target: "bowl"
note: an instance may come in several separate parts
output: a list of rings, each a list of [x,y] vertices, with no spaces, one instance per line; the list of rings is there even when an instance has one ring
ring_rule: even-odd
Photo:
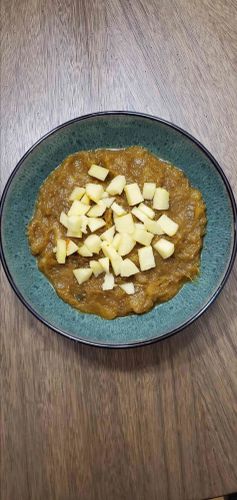
[[[198,318],[211,304],[224,286],[232,268],[236,252],[236,206],[233,194],[227,179],[221,168],[211,154],[192,136],[178,127],[161,119],[140,113],[115,111],[90,114],[74,119],[52,130],[30,148],[17,165],[11,175],[4,190],[0,206],[1,228],[1,259],[10,284],[24,305],[41,321],[53,330],[72,339],[96,346],[111,347],[128,347],[148,344],[178,332]],[[167,302],[156,306],[150,311],[141,315],[131,315],[110,320],[106,320],[94,315],[81,313],[60,299],[47,279],[38,269],[36,259],[31,255],[26,234],[27,225],[33,213],[38,191],[42,183],[52,170],[56,168],[66,156],[77,151],[100,148],[122,148],[137,144],[143,146],[159,157],[172,163],[183,170],[194,187],[200,190],[206,203],[208,223],[201,258],[200,276],[193,282],[186,283],[177,295]]]

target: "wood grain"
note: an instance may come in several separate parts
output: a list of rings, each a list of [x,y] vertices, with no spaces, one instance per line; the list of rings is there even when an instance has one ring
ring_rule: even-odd
[[[1,386],[2,415],[1,434],[1,487],[3,500],[190,500],[218,496],[237,490],[236,404],[237,398],[237,363],[236,266],[224,291],[205,315],[182,333],[161,343],[144,348],[125,351],[106,351],[75,344],[55,334],[42,325],[24,309],[2,275]],[[209,148],[223,167],[236,193],[237,189],[236,163],[237,109],[237,5],[235,0],[118,0],[1,0],[1,7],[1,164],[3,184],[25,151],[42,135],[62,122],[82,114],[104,109],[128,109],[151,113],[172,121],[191,132]]]

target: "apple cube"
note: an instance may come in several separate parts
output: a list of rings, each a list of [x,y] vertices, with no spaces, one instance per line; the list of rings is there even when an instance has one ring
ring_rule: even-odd
[[[88,197],[96,203],[100,200],[103,195],[104,191],[103,187],[99,184],[88,183],[87,185],[86,183],[86,193]]]
[[[62,211],[60,215],[60,222],[64,227],[68,228],[68,217],[65,212]]]
[[[145,271],[155,267],[155,261],[153,251],[151,246],[147,246],[147,247],[140,248],[138,251],[139,262],[141,270],[141,271]]]
[[[115,199],[114,197],[106,197],[99,200],[98,205],[102,205],[106,207],[107,208],[109,208],[111,206]]]
[[[175,248],[173,243],[169,241],[164,238],[161,238],[158,242],[154,244],[154,247],[164,260],[165,259],[166,259],[173,255],[174,251]]]
[[[163,232],[169,236],[174,236],[176,233],[179,227],[180,226],[176,223],[170,218],[164,214],[158,219],[158,221],[159,225],[163,231]]]
[[[109,258],[107,257],[103,257],[105,258],[100,258],[98,261],[102,267],[103,271],[107,273],[109,273]]]
[[[110,259],[113,270],[115,275],[118,276],[120,274],[121,270],[121,266],[123,262],[123,261],[122,257],[117,254],[116,257]]]
[[[148,200],[152,200],[154,196],[156,187],[156,184],[154,183],[144,183],[143,190],[143,195],[144,199]]]
[[[119,285],[122,290],[125,291],[126,294],[131,295],[135,293],[135,288],[133,283],[131,282],[126,282],[128,283],[121,284]]]
[[[69,198],[69,200],[73,201],[76,200],[80,200],[84,194],[85,192],[85,188],[79,187],[75,187],[72,192]]]
[[[89,210],[89,206],[84,204],[80,201],[76,200],[74,200],[69,211],[68,212],[68,216],[77,215],[77,216],[81,215],[85,215],[88,211]]]
[[[88,196],[86,195],[88,194],[84,194],[82,198],[81,197],[81,202],[86,205],[90,205],[90,200]]]
[[[97,204],[90,208],[87,215],[90,217],[99,217],[103,215],[106,210],[107,207],[105,205],[101,204],[102,205]]]
[[[142,211],[148,218],[153,219],[155,217],[155,213],[150,207],[149,208],[146,204],[142,203],[138,206],[138,209]]]
[[[132,214],[135,215],[136,218],[142,222],[146,221],[147,215],[143,214],[145,213],[141,211],[138,207],[134,207],[131,211]]]
[[[140,229],[135,229],[134,234],[133,232],[132,238],[137,242],[141,244],[141,245],[148,246],[150,245],[154,235],[144,230]]]
[[[112,242],[115,232],[115,226],[112,226],[100,235],[101,239],[110,243]]]
[[[81,284],[85,282],[91,277],[92,273],[92,269],[88,268],[79,268],[74,270],[73,271],[74,275],[77,280],[79,284]]]
[[[59,264],[64,264],[66,259],[66,241],[62,239],[58,239],[57,241],[56,252],[56,259]]]
[[[122,192],[126,184],[126,180],[124,175],[118,175],[113,179],[107,187],[106,189],[107,193],[108,193],[112,196],[119,194],[119,196]]]
[[[120,273],[122,277],[128,277],[132,275],[136,274],[140,271],[139,270],[135,264],[128,258],[125,258],[121,264]]]
[[[128,214],[124,215],[115,219],[115,225],[117,232],[122,233],[127,233],[131,234],[133,233],[135,228],[133,218],[131,214]]]
[[[85,215],[81,216],[81,229],[82,233],[87,234],[87,226],[90,219]]]
[[[130,184],[126,185],[124,189],[126,194],[127,200],[129,205],[132,206],[144,201],[139,185],[136,183],[132,183],[134,184]]]
[[[78,247],[73,241],[69,240],[68,244],[67,242],[66,251],[66,255],[69,256],[78,251]]]
[[[122,233],[121,236],[119,245],[118,249],[118,253],[120,256],[124,256],[131,252],[132,250],[136,244],[136,243],[131,235],[127,233]]]
[[[73,231],[68,229],[67,234],[66,232],[67,237],[74,238],[80,238],[82,237],[82,233],[81,230],[77,231]]]
[[[90,263],[90,268],[91,268],[93,273],[95,277],[98,277],[100,274],[104,272],[104,270],[100,262],[95,260],[91,260]]]
[[[89,175],[102,181],[104,181],[107,176],[109,172],[109,170],[105,168],[95,164],[93,164],[90,168],[88,172]]]
[[[115,249],[117,252],[120,244],[121,238],[121,234],[117,233],[116,234],[113,239],[112,244],[112,245]]]
[[[93,254],[92,253],[89,249],[84,243],[83,245],[79,247],[78,251],[79,255],[83,256],[84,257],[92,257]]]
[[[99,254],[101,247],[101,240],[99,236],[95,234],[92,234],[88,236],[84,242],[84,243],[89,250],[93,253]]]
[[[104,220],[105,219],[99,218],[88,218],[88,226],[91,232],[93,232],[99,229],[105,225],[106,224]]]
[[[161,235],[165,233],[164,232],[161,227],[158,221],[153,221],[148,218],[144,221],[144,226],[146,230],[152,233],[157,235]]]
[[[169,207],[169,193],[166,189],[162,188],[156,188],[155,193],[153,200],[153,208],[157,209],[158,210],[167,210]]]
[[[102,288],[104,291],[111,290],[114,288],[114,278],[113,274],[109,273],[105,275],[104,281],[102,285]]]
[[[101,248],[105,256],[109,258],[110,260],[118,257],[118,254],[114,247],[112,245],[105,241],[104,240],[101,244]]]
[[[68,230],[74,232],[81,232],[82,221],[81,216],[76,215],[72,215],[67,217]]]
[[[124,207],[122,207],[115,202],[113,202],[113,205],[112,203],[111,208],[115,214],[119,216],[127,214],[126,213],[126,211],[122,208]]]
[[[146,230],[144,229],[146,229],[144,223],[135,223],[134,226],[135,224],[135,228],[140,229]]]

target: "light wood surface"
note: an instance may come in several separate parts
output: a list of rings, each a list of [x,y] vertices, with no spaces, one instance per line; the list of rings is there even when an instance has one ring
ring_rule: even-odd
[[[1,487],[4,500],[190,500],[218,496],[237,490],[237,450],[236,441],[237,363],[236,266],[223,292],[205,315],[182,333],[168,340],[148,347],[126,351],[107,351],[75,344],[57,335],[39,323],[17,299],[3,275],[2,281],[1,376],[2,429],[1,444]],[[236,194],[237,190],[236,160],[237,156],[237,4],[234,0],[68,0],[1,0],[2,37],[1,98],[1,164],[3,184],[25,151],[44,133],[68,119],[97,110],[127,109],[151,113],[172,121],[195,135],[214,155],[222,166]]]

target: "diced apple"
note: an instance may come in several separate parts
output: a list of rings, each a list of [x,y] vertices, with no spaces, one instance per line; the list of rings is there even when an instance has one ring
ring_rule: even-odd
[[[138,251],[139,262],[141,270],[141,271],[145,271],[155,267],[155,261],[152,247],[151,246],[147,246],[147,247],[140,248]]]
[[[74,242],[70,240],[67,244],[66,249],[66,255],[69,256],[78,251],[78,247]]]
[[[156,187],[156,184],[154,183],[144,183],[143,190],[143,195],[144,199],[148,200],[152,200],[154,196]]]
[[[126,282],[128,283],[121,284],[119,285],[122,290],[125,291],[126,294],[131,295],[135,293],[135,288],[133,283],[131,282]]]
[[[57,241],[56,252],[56,259],[59,264],[64,264],[66,259],[66,241],[62,239],[58,239]]]
[[[132,234],[132,238],[137,242],[145,246],[149,246],[154,236],[154,235],[144,230],[140,229],[135,229],[134,233]]]
[[[120,244],[121,239],[121,235],[120,233],[116,233],[116,234],[113,239],[112,244],[112,245],[115,249],[117,252]]]
[[[101,239],[110,243],[112,242],[115,232],[115,226],[112,226],[100,235]]]
[[[82,198],[81,197],[81,202],[86,205],[90,205],[90,200],[88,196],[86,195],[88,194],[84,194]]]
[[[114,278],[113,274],[109,273],[105,275],[104,281],[102,285],[102,288],[104,291],[111,290],[114,288]]]
[[[88,218],[88,226],[91,231],[92,232],[93,232],[99,229],[105,225],[106,224],[103,218]]]
[[[107,193],[108,193],[112,196],[119,194],[119,196],[122,192],[126,184],[126,180],[124,175],[118,175],[113,179],[107,187],[106,189]]]
[[[136,205],[141,202],[144,201],[139,185],[136,183],[132,183],[134,184],[130,184],[126,185],[124,189],[127,199],[129,205],[132,206]]]
[[[101,247],[101,240],[99,236],[95,234],[92,234],[88,236],[84,242],[84,243],[92,253],[96,253],[97,255],[100,251]]]
[[[74,232],[79,232],[81,231],[82,221],[81,216],[76,215],[72,215],[67,217],[68,230]]]
[[[73,238],[71,237],[76,238],[80,238],[82,237],[82,233],[81,230],[77,231],[73,231],[68,229],[66,234],[67,236],[68,237]]]
[[[78,251],[79,255],[80,255],[84,257],[92,257],[93,254],[85,244],[83,244],[83,245],[79,247]]]
[[[157,235],[161,235],[165,233],[164,232],[161,227],[158,221],[154,221],[148,218],[144,221],[144,225],[145,229],[152,233]]]
[[[119,216],[127,214],[126,213],[126,212],[120,205],[115,202],[113,202],[113,205],[112,203],[111,208],[115,214]]]
[[[117,254],[115,258],[111,258],[110,261],[115,275],[118,276],[120,274],[121,270],[121,266],[123,262],[123,261],[122,257]]]
[[[74,275],[77,280],[79,284],[81,284],[87,281],[91,277],[92,273],[92,269],[88,268],[79,268],[74,270],[73,271]]]
[[[109,258],[111,260],[112,258],[116,258],[118,255],[115,249],[112,245],[113,244],[108,243],[107,241],[103,241],[101,244],[101,248],[105,256]]]
[[[179,227],[179,225],[170,218],[164,214],[158,219],[158,221],[159,225],[163,231],[163,232],[169,236],[174,236],[176,233]]]
[[[136,216],[135,217],[139,220],[143,222],[146,220],[147,216],[147,215],[143,214],[145,213],[141,211],[138,207],[134,207],[131,211],[132,214]]]
[[[173,243],[169,241],[164,238],[161,238],[158,242],[154,244],[154,247],[164,260],[170,257],[174,252],[174,248],[175,248]]]
[[[109,170],[105,168],[95,164],[93,164],[90,168],[88,172],[89,175],[102,181],[104,181],[107,176],[109,172]]]
[[[101,205],[97,204],[90,208],[90,209],[87,214],[89,218],[90,217],[99,217],[103,215],[106,210],[106,206],[102,204]]]
[[[98,261],[102,267],[103,271],[107,273],[109,273],[109,258],[107,257],[103,257],[105,258],[100,258]]]
[[[62,211],[60,215],[60,222],[64,227],[68,228],[68,217],[65,212]]]
[[[119,217],[115,219],[115,225],[117,232],[122,233],[129,233],[129,234],[133,233],[135,228],[133,218],[131,214],[126,214],[126,215]]]
[[[169,192],[164,188],[156,188],[153,200],[153,208],[157,209],[158,210],[167,210],[169,207]]]
[[[136,243],[130,234],[126,233],[122,233],[118,249],[118,253],[120,256],[124,256],[131,252],[134,247],[136,244]]]
[[[103,187],[99,184],[88,183],[87,185],[86,183],[86,193],[88,197],[92,200],[97,203],[101,198],[103,195],[104,191]]]
[[[74,200],[69,211],[68,212],[68,216],[77,215],[85,215],[88,211],[90,207],[89,206],[84,204],[80,201],[76,200]]]
[[[138,206],[138,209],[142,211],[148,218],[153,219],[155,217],[155,213],[150,207],[149,208],[146,204],[142,203]]]
[[[75,187],[72,192],[69,198],[69,200],[73,201],[76,200],[80,200],[84,194],[85,192],[85,188],[79,187]]]
[[[100,274],[104,272],[104,270],[100,262],[95,260],[91,260],[90,263],[90,268],[91,268],[93,273],[95,277],[99,276]]]
[[[87,226],[90,219],[85,215],[81,216],[81,230],[83,234],[87,234]]]
[[[139,222],[141,223],[137,223],[133,224],[135,225],[135,228],[140,229],[146,230],[144,229],[146,229],[144,223]]]
[[[128,277],[135,274],[139,272],[139,270],[135,264],[128,258],[126,260],[125,258],[121,264],[120,273],[122,277]]]
[[[100,201],[99,199],[98,205],[102,205],[106,207],[107,208],[109,208],[111,206],[115,199],[114,197],[105,197],[105,198],[103,197]]]

